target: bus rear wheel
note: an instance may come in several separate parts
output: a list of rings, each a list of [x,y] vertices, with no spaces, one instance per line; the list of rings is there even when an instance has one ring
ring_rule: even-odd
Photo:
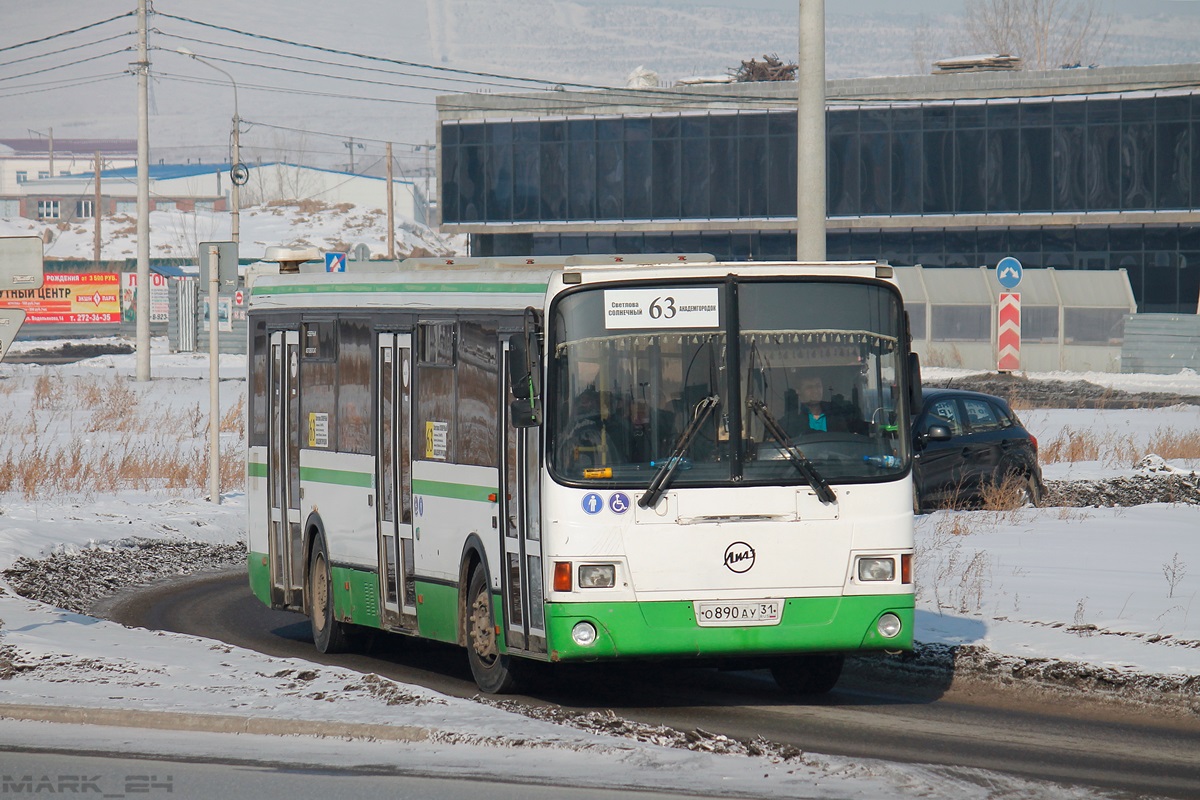
[[[474,679],[481,690],[491,694],[501,694],[514,691],[518,684],[517,670],[514,658],[499,652],[492,602],[492,595],[483,565],[477,565],[472,572],[467,597],[466,639],[468,659]]]
[[[347,651],[349,644],[349,637],[347,626],[335,618],[334,611],[332,576],[325,544],[322,537],[318,536],[314,542],[310,558],[308,582],[308,596],[312,634],[317,650],[322,653],[337,653]]]
[[[844,656],[840,654],[817,654],[788,657],[775,662],[771,667],[772,676],[783,691],[790,695],[814,695],[828,693],[833,689],[841,675],[844,663]]]

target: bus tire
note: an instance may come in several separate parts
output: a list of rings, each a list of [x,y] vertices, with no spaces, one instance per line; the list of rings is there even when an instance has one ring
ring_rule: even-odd
[[[502,694],[514,691],[518,684],[517,672],[514,657],[499,653],[492,602],[492,595],[483,564],[477,564],[471,574],[466,601],[466,644],[469,663],[475,681],[481,690],[490,694]]]
[[[318,535],[314,540],[310,556],[308,576],[308,602],[310,613],[310,621],[314,643],[319,652],[330,654],[347,651],[349,644],[348,626],[335,618],[334,611],[332,576],[325,544],[322,536]]]
[[[832,690],[840,677],[844,663],[844,656],[840,654],[815,654],[794,656],[776,661],[771,667],[771,673],[779,687],[788,695],[811,695],[826,694]]]

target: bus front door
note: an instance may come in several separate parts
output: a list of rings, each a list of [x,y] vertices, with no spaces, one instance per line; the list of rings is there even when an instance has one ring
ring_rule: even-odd
[[[378,418],[376,447],[378,456],[376,482],[378,489],[377,515],[381,612],[381,624],[386,628],[415,631],[417,627],[415,597],[411,475],[411,338],[409,334],[380,333],[377,350],[377,398]]]
[[[273,332],[270,339],[269,394],[270,400],[268,442],[268,493],[270,529],[269,547],[272,605],[300,608],[303,602],[304,560],[299,504],[299,454],[300,444],[298,367],[299,363],[299,331],[290,330]]]
[[[540,427],[517,428],[513,426],[508,399],[512,397],[509,383],[507,362],[501,371],[505,383],[501,413],[504,419],[504,482],[505,486],[502,585],[505,612],[504,617],[508,649],[543,654],[547,652],[543,604],[544,597],[540,508],[540,483],[541,463],[539,445]],[[511,354],[506,344],[504,352],[506,363]]]

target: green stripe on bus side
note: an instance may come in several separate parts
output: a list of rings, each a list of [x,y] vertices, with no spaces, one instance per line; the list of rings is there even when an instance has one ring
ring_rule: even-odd
[[[300,472],[300,480],[320,483],[370,488],[373,484],[373,477],[371,473],[311,467],[301,467]]]
[[[416,580],[418,632],[420,636],[448,643],[457,643],[458,587],[441,584],[429,583]]]
[[[495,502],[495,496],[498,492],[497,487],[491,487],[426,480],[413,480],[412,485],[413,494],[436,496],[478,502]]]
[[[331,573],[335,618],[341,621],[372,628],[379,628],[381,624],[379,604],[379,577],[377,573],[348,567],[332,566]]]
[[[453,644],[458,644],[459,587],[445,584],[416,580],[415,587],[417,602],[418,634],[423,637]],[[506,651],[503,617],[500,594],[493,593],[492,598],[493,619],[501,631],[497,638],[497,643],[502,653]]]
[[[544,294],[548,284],[511,284],[471,282],[469,283],[342,283],[279,285],[267,286],[256,285],[252,290],[252,295],[256,297],[276,295],[327,293],[467,293],[508,294]]]
[[[268,467],[266,463],[252,462],[247,462],[247,477],[254,477],[265,478],[268,474]]]
[[[247,559],[248,575],[250,587],[254,595],[265,605],[271,606],[271,585],[268,555],[264,553],[248,552]]]
[[[546,603],[545,607],[547,635],[553,661],[610,659],[630,657],[703,657],[773,655],[809,652],[844,652],[913,649],[913,599],[911,595],[881,595],[877,596],[787,599],[782,620],[775,626],[698,627],[691,602]],[[584,620],[590,621],[600,634],[592,647],[579,647],[570,636],[573,625]],[[885,612],[895,613],[902,621],[902,633],[893,639],[884,639],[875,629],[876,620]]]

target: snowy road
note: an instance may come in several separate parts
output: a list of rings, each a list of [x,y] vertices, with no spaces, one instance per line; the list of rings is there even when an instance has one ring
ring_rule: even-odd
[[[1200,721],[1193,717],[1158,718],[1151,712],[1116,711],[1097,704],[1058,701],[988,685],[932,687],[922,680],[883,684],[868,670],[851,666],[838,689],[828,697],[800,705],[780,696],[764,672],[719,673],[709,670],[640,665],[615,668],[587,667],[551,676],[541,691],[513,700],[536,717],[557,706],[575,712],[613,712],[620,718],[683,730],[699,729],[743,740],[759,737],[784,745],[836,755],[993,770],[1035,779],[1181,798],[1200,797]],[[461,649],[392,636],[366,654],[323,656],[313,649],[306,617],[267,609],[250,594],[244,574],[233,574],[182,582],[128,595],[106,610],[106,615],[125,624],[203,636],[279,657],[298,658],[383,676],[453,696],[472,697],[477,693]]]

